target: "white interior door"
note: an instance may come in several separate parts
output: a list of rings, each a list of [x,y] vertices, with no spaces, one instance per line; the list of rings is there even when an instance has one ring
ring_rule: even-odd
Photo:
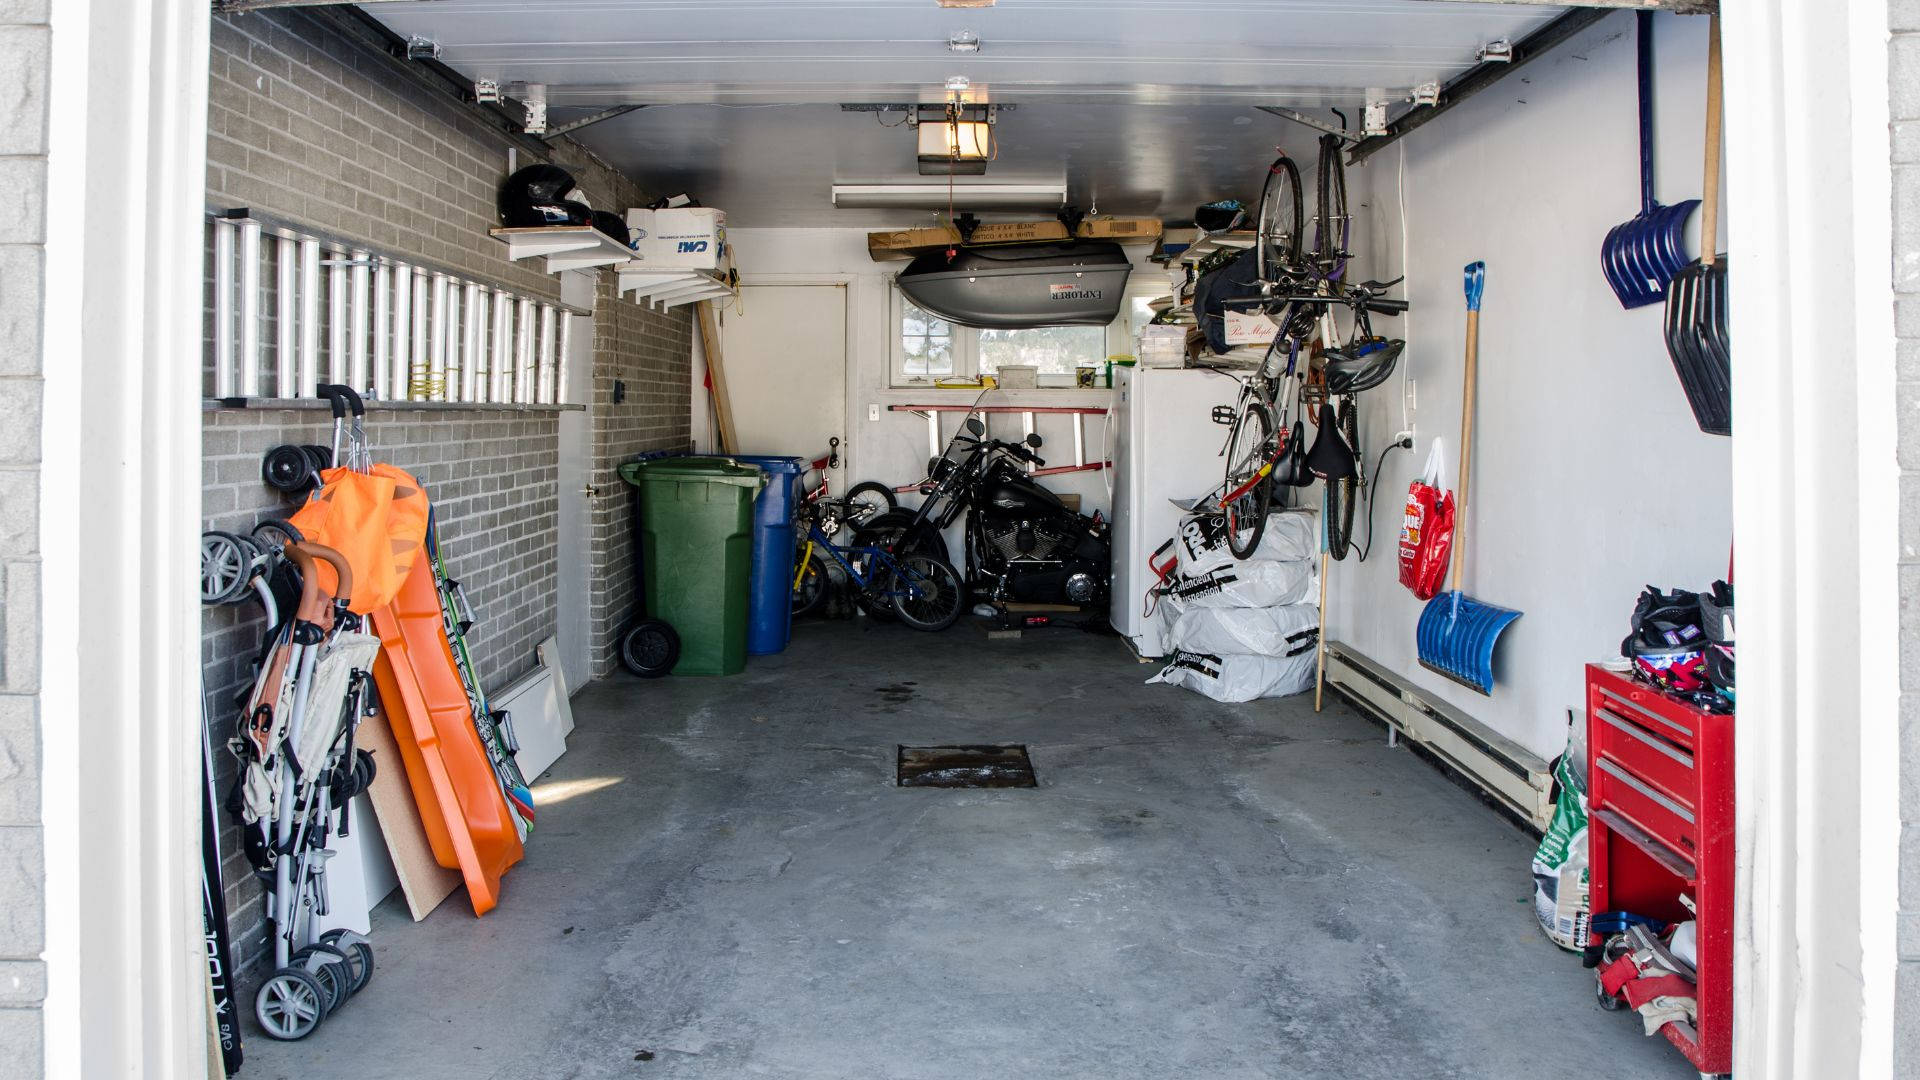
[[[591,634],[589,493],[592,469],[592,379],[594,318],[583,316],[564,316],[574,319],[568,341],[566,402],[586,404],[587,410],[567,410],[559,414],[557,635],[560,651],[560,664],[570,691],[584,687],[592,678]],[[563,302],[590,311],[595,305],[595,274],[570,271],[561,275]]]
[[[826,455],[832,437],[845,441],[845,398],[847,322],[847,290],[845,284],[743,284],[740,302],[725,309],[722,355],[736,433],[741,453],[797,456],[810,460]]]

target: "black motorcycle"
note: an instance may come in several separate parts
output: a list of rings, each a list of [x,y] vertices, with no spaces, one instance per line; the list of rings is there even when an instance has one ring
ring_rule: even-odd
[[[970,415],[945,452],[930,462],[928,477],[920,486],[925,499],[917,510],[894,509],[872,520],[860,531],[866,542],[888,544],[896,551],[928,551],[946,559],[948,551],[941,533],[966,513],[964,571],[971,594],[990,602],[1066,603],[1089,606],[1104,605],[1109,585],[1110,545],[1107,522],[1071,511],[1057,495],[1031,480],[1023,466],[1045,466],[1035,451],[1044,443],[1037,434],[1028,434],[1022,443],[988,439],[983,421]]]

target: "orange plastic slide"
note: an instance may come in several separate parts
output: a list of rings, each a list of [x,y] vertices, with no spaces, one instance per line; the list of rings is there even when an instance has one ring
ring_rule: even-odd
[[[462,873],[476,917],[497,906],[503,873],[524,856],[524,847],[473,721],[470,703],[445,634],[440,601],[429,558],[418,557],[390,605],[371,611],[370,621],[383,646],[373,671],[436,862]]]

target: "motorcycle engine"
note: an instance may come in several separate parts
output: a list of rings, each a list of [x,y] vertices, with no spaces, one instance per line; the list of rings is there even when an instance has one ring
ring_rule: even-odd
[[[1070,549],[1070,539],[1048,521],[1022,521],[994,522],[989,527],[989,540],[996,553],[1005,561],[1027,560],[1054,561],[1065,558]]]

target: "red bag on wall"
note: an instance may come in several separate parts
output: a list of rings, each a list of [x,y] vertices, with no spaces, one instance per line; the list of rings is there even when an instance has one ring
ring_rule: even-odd
[[[1442,463],[1440,441],[1435,438],[1423,474],[1410,484],[1404,512],[1399,548],[1400,581],[1419,599],[1428,600],[1439,592],[1449,567],[1455,512],[1453,492],[1440,489]]]

